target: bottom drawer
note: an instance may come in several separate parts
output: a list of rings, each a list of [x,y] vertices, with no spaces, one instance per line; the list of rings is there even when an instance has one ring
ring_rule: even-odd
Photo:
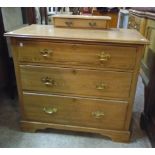
[[[116,101],[108,100],[94,99],[86,98],[72,97],[66,96],[52,95],[42,94],[28,93],[24,92],[23,96],[24,108],[24,115],[26,120],[32,121],[36,121],[50,123],[54,123],[67,125],[71,125],[87,127],[91,127],[105,129],[119,129],[119,130],[124,128],[125,119],[127,108],[127,102],[123,101]]]

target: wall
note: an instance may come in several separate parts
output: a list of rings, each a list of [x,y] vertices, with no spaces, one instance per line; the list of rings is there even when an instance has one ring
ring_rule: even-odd
[[[20,7],[3,7],[1,8],[2,12],[3,19],[5,31],[9,31],[15,28],[16,27],[17,27],[23,24],[22,12]]]

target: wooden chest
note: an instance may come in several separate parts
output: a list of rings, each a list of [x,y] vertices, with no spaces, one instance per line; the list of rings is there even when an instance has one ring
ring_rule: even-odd
[[[135,30],[112,29],[110,30],[92,30],[57,28],[51,26],[39,25],[33,25],[7,33],[4,35],[11,38],[12,48],[18,88],[19,98],[21,113],[21,129],[25,131],[34,131],[38,129],[52,128],[97,133],[110,137],[113,141],[128,141],[130,137],[130,128],[132,113],[132,108],[134,101],[137,79],[139,71],[139,66],[144,46],[148,41],[139,33]]]

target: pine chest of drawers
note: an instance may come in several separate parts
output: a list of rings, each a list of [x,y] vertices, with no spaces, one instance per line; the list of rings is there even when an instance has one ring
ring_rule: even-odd
[[[77,29],[55,28],[50,25],[49,26],[41,25],[33,25],[7,33],[4,35],[11,38],[12,49],[17,81],[21,114],[21,129],[25,131],[35,131],[38,129],[52,128],[86,132],[99,133],[109,137],[115,141],[128,141],[130,137],[130,129],[132,114],[132,109],[134,101],[137,79],[139,72],[139,65],[144,47],[148,42],[140,33],[135,30],[112,29],[110,30],[87,30]]]

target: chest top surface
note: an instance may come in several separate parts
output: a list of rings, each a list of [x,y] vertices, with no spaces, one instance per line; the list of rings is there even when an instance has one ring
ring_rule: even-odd
[[[24,38],[36,38],[47,39],[64,40],[68,40],[87,41],[101,42],[118,43],[137,44],[147,44],[149,43],[147,39],[142,36],[138,31],[131,29],[116,29],[100,30],[80,29],[59,28],[56,28],[51,25],[42,25],[32,24],[34,25],[27,26],[23,28],[18,29],[4,34],[4,35],[9,37]]]

